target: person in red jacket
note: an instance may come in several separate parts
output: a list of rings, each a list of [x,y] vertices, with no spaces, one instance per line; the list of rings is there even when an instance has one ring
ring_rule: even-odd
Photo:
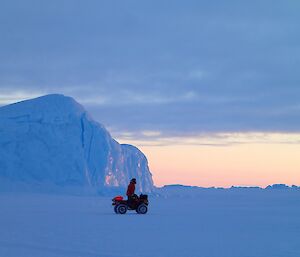
[[[128,196],[128,199],[132,197],[133,196],[135,192],[135,188],[136,180],[135,178],[132,178],[129,185],[128,186],[126,195]]]
[[[134,196],[135,194],[135,189],[136,179],[134,178],[132,178],[129,185],[128,186],[126,194],[128,198],[128,202],[127,200],[129,206],[133,206],[135,201],[136,200]]]

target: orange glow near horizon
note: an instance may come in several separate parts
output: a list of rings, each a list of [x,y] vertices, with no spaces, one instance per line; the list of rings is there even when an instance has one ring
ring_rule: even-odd
[[[300,185],[300,144],[296,143],[272,143],[268,142],[258,143],[249,143],[235,144],[223,146],[207,145],[180,144],[168,145],[140,145],[139,147],[148,158],[149,166],[152,173],[155,185],[160,186],[167,184],[180,184],[193,185],[207,187],[213,186],[222,187],[229,187],[233,185],[246,186],[260,186],[264,187],[270,184],[280,183]]]

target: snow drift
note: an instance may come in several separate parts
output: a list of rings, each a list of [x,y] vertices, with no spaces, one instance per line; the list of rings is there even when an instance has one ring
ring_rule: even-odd
[[[137,189],[143,192],[152,191],[153,187],[152,175],[149,170],[147,159],[139,149],[130,145],[123,145],[114,140],[103,126],[92,119],[80,104],[73,99],[62,95],[49,95],[5,106],[0,108],[0,180],[8,180],[14,182],[21,181],[26,183],[34,182],[64,186],[76,185],[77,186],[97,188],[103,190],[111,188],[126,187],[131,177],[136,177],[138,182]]]

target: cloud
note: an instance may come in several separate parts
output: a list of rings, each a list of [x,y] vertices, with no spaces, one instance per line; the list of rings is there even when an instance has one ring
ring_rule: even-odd
[[[18,91],[13,90],[15,91],[8,91],[4,92],[2,91],[0,95],[0,106],[9,104],[21,101],[26,100],[37,97],[43,95],[43,93],[34,92],[22,91]]]
[[[205,78],[207,76],[207,72],[201,69],[193,69],[195,70],[191,70],[188,74],[188,78],[197,80],[201,80]]]
[[[161,146],[184,145],[190,145],[211,146],[224,147],[236,145],[247,144],[277,144],[296,145],[300,144],[300,133],[274,133],[249,132],[247,133],[206,133],[194,135],[178,136],[174,136],[170,137],[166,135],[159,133],[150,137],[142,133],[137,135],[132,134],[127,137],[120,135],[116,135],[121,143],[128,143],[133,144],[139,146]]]
[[[149,138],[153,137],[157,137],[161,135],[161,132],[159,131],[142,131],[142,133],[145,137],[149,137]]]
[[[119,1],[115,3],[91,0],[88,4],[81,1],[73,1],[71,9],[68,0],[60,1],[56,0],[40,3],[30,0],[25,2],[12,0],[1,6],[0,15],[1,19],[0,28],[1,39],[0,46],[0,104],[5,104],[48,93],[60,93],[72,96],[86,107],[95,119],[119,133],[132,133],[143,137],[141,131],[159,131],[162,136],[185,136],[202,133],[226,133],[255,131],[264,132],[300,132],[299,100],[300,96],[300,76],[298,70],[300,64],[299,35],[300,25],[299,6],[296,2],[287,4],[283,1],[275,4],[269,1],[234,2],[172,1],[172,7],[160,1],[145,2]]]

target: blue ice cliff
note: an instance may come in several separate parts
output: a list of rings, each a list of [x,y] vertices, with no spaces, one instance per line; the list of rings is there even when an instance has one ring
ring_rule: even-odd
[[[146,157],[138,148],[130,145],[123,145],[114,140],[106,129],[90,117],[83,107],[72,98],[61,95],[48,95],[0,107],[0,180],[26,183],[53,184],[60,186],[75,186],[96,188],[103,191],[115,188],[125,188],[132,177],[137,177],[137,189],[142,192],[149,192],[153,190],[153,182]]]

